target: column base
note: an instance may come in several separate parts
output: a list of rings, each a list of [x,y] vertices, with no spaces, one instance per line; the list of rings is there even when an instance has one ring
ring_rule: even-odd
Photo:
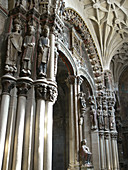
[[[94,167],[91,165],[82,165],[81,168],[81,170],[94,170]]]
[[[80,165],[78,164],[70,164],[67,170],[80,170]]]

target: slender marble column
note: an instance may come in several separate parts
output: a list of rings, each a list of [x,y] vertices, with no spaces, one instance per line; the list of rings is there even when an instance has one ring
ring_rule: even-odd
[[[21,78],[17,80],[18,96],[19,94],[18,101],[17,118],[16,122],[15,137],[14,148],[13,161],[12,166],[12,170],[21,170],[22,160],[23,145],[24,135],[24,130],[25,118],[26,102],[27,93],[28,91],[31,87],[32,80],[29,78]]]
[[[112,144],[111,142],[112,146],[112,150],[113,162],[113,170],[119,170],[119,164],[118,155],[117,142],[117,133],[118,132],[114,131],[112,133],[111,131],[111,136]]]
[[[25,122],[24,138],[23,158],[22,167],[23,170],[31,170],[33,166],[33,154],[34,146],[33,148],[34,144],[34,131],[35,115],[35,103],[34,99],[35,101],[34,94],[34,88],[32,87],[28,93],[27,103],[25,104],[27,104],[25,120],[26,124]]]
[[[99,136],[100,140],[99,138],[100,142],[100,151],[101,165],[101,170],[105,170],[105,154],[104,141],[104,132],[99,131],[101,132],[99,132]]]
[[[16,86],[12,91],[11,97],[9,110],[8,121],[8,125],[6,137],[5,151],[4,156],[3,166],[3,170],[9,170],[11,169],[12,161],[13,150],[14,140],[15,123],[16,115],[17,100],[17,96],[16,93],[17,91]]]
[[[68,77],[69,91],[69,166],[68,170],[72,170],[74,168],[75,160],[75,137],[74,122],[74,108],[73,104],[74,106],[73,101],[73,88],[74,80],[74,76],[70,76]]]
[[[57,87],[55,83],[51,82],[50,82],[48,86],[47,99],[45,107],[46,108],[45,113],[45,130],[44,134],[45,132],[44,139],[44,168],[42,169],[47,170],[52,170],[52,139],[53,123],[53,105],[56,100],[57,96]]]
[[[105,132],[105,146],[106,154],[106,158],[107,170],[111,170],[111,166],[110,157],[110,148],[109,143],[110,137],[109,132]]]
[[[44,131],[45,115],[45,101],[47,98],[46,99],[47,87],[47,81],[44,79],[38,79],[40,80],[36,80],[35,83],[36,100],[36,114],[35,131],[35,141],[34,158],[34,170],[43,170],[44,151],[44,138],[45,136]]]
[[[4,153],[5,141],[6,136],[7,124],[9,110],[10,96],[10,92],[11,90],[14,86],[15,81],[14,77],[5,75],[5,76],[2,77],[2,97],[1,102],[0,117],[0,170],[2,169],[2,165]]]

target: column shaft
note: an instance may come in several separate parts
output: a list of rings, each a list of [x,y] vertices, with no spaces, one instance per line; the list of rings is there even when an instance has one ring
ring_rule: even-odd
[[[10,95],[6,94],[3,94],[2,97],[1,103],[0,118],[0,170],[2,169],[2,164],[4,153],[5,141],[6,135],[7,123],[8,117],[9,105],[10,99]]]
[[[54,57],[55,53],[54,55],[55,51],[54,53],[55,43],[55,38],[54,34],[51,34],[50,37],[50,56],[49,61],[48,74],[47,72],[48,76],[48,79],[53,80],[55,80],[54,73],[54,63],[55,65],[54,61]]]
[[[73,102],[73,84],[70,84],[70,92],[69,96],[70,94],[69,103],[69,162],[70,166],[69,164],[70,167],[74,166],[75,161],[74,160],[75,143],[74,143],[75,141],[74,134],[75,136],[74,131],[74,117]]]
[[[105,150],[106,150],[106,166],[107,166],[107,170],[111,170],[111,162],[110,162],[109,134],[107,134],[107,136],[105,136]],[[106,135],[106,134],[105,134]]]
[[[77,81],[76,80],[78,79],[75,79],[74,90],[74,116],[75,120],[74,118],[75,124],[75,163],[77,166],[79,158],[78,152],[79,154],[79,134],[78,119],[78,94],[77,85]]]
[[[17,119],[16,122],[17,120],[16,125],[15,136],[14,151],[13,159],[12,170],[21,170],[22,161],[22,157],[23,141],[24,131],[25,115],[25,111],[26,101],[26,97],[24,96],[19,96],[18,101]]]
[[[8,120],[8,125],[6,139],[5,151],[4,155],[3,170],[9,170],[11,169],[12,161],[13,148],[14,142],[14,136],[15,126],[16,112],[17,102],[16,89],[15,87],[13,91],[12,89],[12,94],[10,102],[10,106]]]
[[[53,102],[47,101],[46,102],[46,106],[45,104],[46,109],[45,116],[45,127],[44,142],[44,170],[52,170],[52,135],[53,119]]]
[[[35,143],[34,158],[34,170],[43,170],[43,162],[44,146],[44,128],[45,116],[44,118],[45,114],[45,100],[41,99],[37,99],[36,112],[36,117],[35,132]]]
[[[112,149],[113,163],[113,170],[119,170],[119,164],[118,155],[117,142],[117,132],[116,132],[112,134]]]
[[[33,148],[34,144],[34,128],[35,118],[35,114],[34,110],[35,108],[34,95],[34,91],[33,87],[30,91],[30,95],[27,100],[26,114],[25,119],[25,125],[24,136],[24,140],[23,157],[23,161],[22,166],[23,168],[21,169],[26,170],[31,170],[33,166],[33,154],[34,146]]]
[[[101,170],[105,170],[105,155],[104,142],[104,135],[102,134],[100,134],[100,151],[101,165]]]

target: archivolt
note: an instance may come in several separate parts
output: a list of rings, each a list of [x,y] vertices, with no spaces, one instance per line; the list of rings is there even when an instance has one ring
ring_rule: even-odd
[[[97,87],[97,90],[102,90],[100,89],[104,86],[100,85],[103,84],[102,77],[102,69],[103,71],[100,59],[94,42],[92,37],[83,19],[82,18],[77,12],[70,8],[66,8],[65,10],[65,14],[64,16],[65,22],[70,23],[70,25],[72,25],[78,33],[83,41],[84,42],[85,48],[89,57],[92,68],[94,75],[95,82]]]

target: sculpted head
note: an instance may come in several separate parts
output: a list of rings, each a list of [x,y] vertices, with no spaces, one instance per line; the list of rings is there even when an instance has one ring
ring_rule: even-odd
[[[46,25],[44,25],[43,29],[42,32],[43,30],[43,35],[44,37],[48,37],[49,35],[49,31],[50,33],[49,27]]]

